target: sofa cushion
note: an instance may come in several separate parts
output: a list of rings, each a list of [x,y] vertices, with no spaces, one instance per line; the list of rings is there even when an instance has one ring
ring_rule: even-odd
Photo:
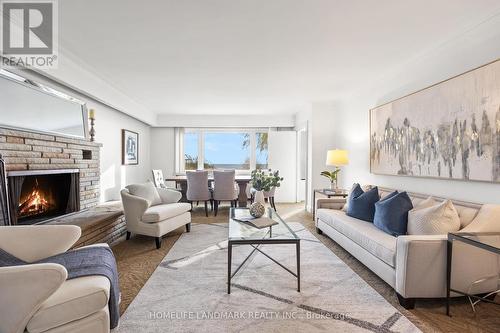
[[[408,217],[408,213],[413,207],[411,200],[406,192],[393,192],[375,204],[374,225],[384,232],[394,236],[405,235],[407,231]]]
[[[88,316],[99,311],[108,306],[110,283],[106,277],[102,276],[88,276],[65,281],[58,290],[47,299],[29,321],[27,325],[27,331],[31,333],[36,333],[45,331]]]
[[[347,215],[356,218],[373,223],[373,219],[375,211],[375,203],[380,199],[377,186],[365,192],[361,188],[361,187],[358,183],[353,189],[349,197],[347,212]]]
[[[500,232],[500,204],[484,204],[481,208],[472,222],[460,231],[462,232]]]
[[[460,230],[460,220],[457,212],[450,200],[447,200],[428,207],[420,205],[408,213],[408,235],[441,235]]]
[[[317,209],[317,215],[319,219],[347,237],[361,247],[390,266],[395,268],[396,252],[396,246],[397,238],[386,233],[377,228],[373,223],[369,223],[349,216],[340,210],[322,209]]]
[[[172,203],[168,204],[153,206],[148,208],[143,215],[142,222],[149,223],[156,223],[179,215],[183,214],[191,209],[191,205],[187,203]]]
[[[151,207],[162,203],[161,198],[156,188],[151,182],[147,182],[142,184],[133,184],[126,187],[129,191],[130,194],[135,196],[140,197],[148,201]]]

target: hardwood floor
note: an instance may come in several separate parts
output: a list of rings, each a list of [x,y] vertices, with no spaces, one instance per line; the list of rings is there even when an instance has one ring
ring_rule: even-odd
[[[500,332],[500,306],[482,303],[477,306],[477,311],[474,315],[466,298],[454,299],[451,310],[453,317],[445,316],[444,300],[433,300],[417,301],[415,309],[407,310],[399,306],[396,295],[393,289],[328,237],[324,235],[317,234],[312,219],[312,215],[302,210],[303,205],[293,204],[277,204],[278,213],[287,221],[300,222],[340,258],[364,280],[424,332]],[[157,251],[153,238],[132,235],[131,239],[113,246],[113,250],[117,259],[122,295],[121,312],[123,313],[142,287],[185,229],[182,227],[170,233],[163,238],[162,248]],[[194,208],[192,216],[192,223],[227,223],[228,213],[228,206],[221,207],[216,218],[211,214],[206,218],[203,205]]]

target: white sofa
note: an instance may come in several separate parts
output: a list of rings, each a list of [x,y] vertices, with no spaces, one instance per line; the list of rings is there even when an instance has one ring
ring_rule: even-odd
[[[67,270],[59,264],[48,264],[33,264],[20,266],[0,267],[0,332],[17,333],[25,332],[36,333],[42,332],[53,333],[73,332],[82,333],[104,333],[110,331],[110,322],[108,306],[110,291],[110,282],[105,276],[89,276],[67,280]],[[0,248],[9,253],[27,262],[34,262],[66,251],[72,247],[81,235],[80,227],[68,225],[43,225],[41,226],[22,226],[0,227]],[[107,246],[107,244],[97,244],[92,246]]]
[[[151,201],[145,198],[130,194],[128,186],[120,192],[121,194],[127,230],[127,241],[132,233],[154,237],[156,241],[156,246],[159,250],[161,246],[161,237],[171,231],[185,225],[187,233],[190,231],[191,215],[191,205],[187,203],[178,203],[182,196],[179,191],[161,188],[152,188],[159,193],[160,202],[153,206]]]
[[[447,235],[407,235],[395,237],[380,230],[372,223],[363,221],[346,215],[344,207],[346,200],[337,198],[317,199],[315,221],[318,233],[324,233],[350,253],[392,287],[396,290],[400,304],[406,308],[414,308],[416,298],[441,298],[446,296]],[[452,285],[454,289],[467,291],[472,282],[485,277],[490,278],[483,283],[474,286],[470,291],[476,295],[498,289],[498,277],[500,270],[499,256],[456,242],[453,249]],[[460,217],[461,231],[473,232],[478,231],[500,231],[500,206],[493,207],[494,213],[481,214],[481,223],[474,221],[482,205],[456,201],[452,201]],[[409,192],[414,206],[429,196]],[[379,194],[383,197],[394,190],[379,187]],[[490,216],[485,222],[483,216]],[[433,197],[438,201],[445,199]],[[491,205],[487,208],[491,210]]]

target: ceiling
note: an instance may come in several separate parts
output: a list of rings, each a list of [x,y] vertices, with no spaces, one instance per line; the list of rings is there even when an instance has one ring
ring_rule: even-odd
[[[496,0],[416,0],[412,1],[386,0],[371,1],[365,0],[205,0],[167,0],[132,1],[116,0],[73,0],[59,2],[59,25],[60,49],[69,55],[88,72],[139,105],[156,114],[199,115],[291,114],[313,101],[334,100],[353,93],[361,84],[381,77],[388,71],[453,38],[480,23],[500,10],[500,2]],[[79,76],[65,71],[65,80],[77,88]],[[91,93],[106,101],[105,88]],[[56,69],[52,76],[59,76]]]

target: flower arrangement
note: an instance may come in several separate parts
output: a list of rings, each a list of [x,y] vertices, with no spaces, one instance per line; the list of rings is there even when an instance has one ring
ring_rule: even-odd
[[[338,173],[340,172],[340,170],[339,168],[335,168],[337,169],[333,171],[323,171],[321,172],[321,176],[328,178],[331,184],[331,189],[334,190],[336,189],[337,185]]]
[[[270,191],[274,187],[280,187],[282,180],[283,182],[283,177],[279,177],[279,171],[277,170],[273,172],[271,169],[266,170],[256,169],[251,172],[251,179],[252,187],[257,191],[262,191],[266,192]]]

